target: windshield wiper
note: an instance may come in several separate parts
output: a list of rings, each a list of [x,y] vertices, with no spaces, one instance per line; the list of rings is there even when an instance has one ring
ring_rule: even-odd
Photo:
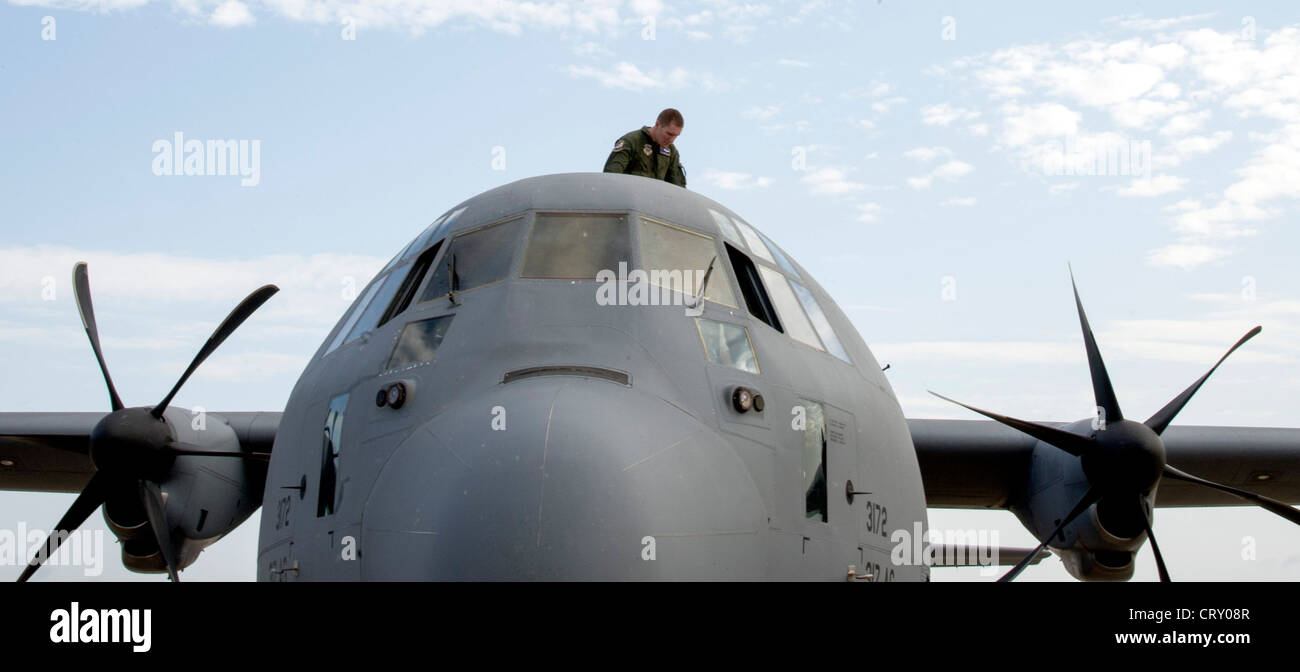
[[[694,305],[689,306],[693,310],[698,309],[702,301],[718,255],[715,254],[710,262],[700,287],[696,294]]]
[[[456,272],[456,256],[452,251],[448,265],[449,273],[448,280],[449,288],[447,297],[453,305],[457,305],[455,297],[455,291],[459,288],[458,276]]]

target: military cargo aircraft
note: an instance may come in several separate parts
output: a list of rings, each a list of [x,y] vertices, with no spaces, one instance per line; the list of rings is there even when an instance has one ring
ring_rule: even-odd
[[[1000,549],[1008,581],[1051,549],[1080,580],[1130,579],[1137,550],[1150,540],[1161,579],[1170,578],[1152,530],[1155,507],[1255,505],[1300,524],[1300,429],[1171,426],[1177,414],[1223,360],[1143,423],[1124,416],[1076,288],[1074,293],[1099,415],[1069,423],[1026,421],[967,406],[991,420],[907,420],[879,364],[845,315],[805,269],[737,213],[699,194],[660,181],[612,174],[561,174],[520,180],[465,200],[434,221],[373,278],[310,359],[282,412],[210,412],[202,428],[169,402],[197,367],[277,290],[270,285],[254,291],[220,325],[169,393],[153,406],[125,407],[113,384],[99,341],[85,263],[73,269],[79,313],[109,392],[109,413],[0,413],[0,489],[80,493],[19,579],[26,580],[90,514],[100,507],[131,571],[166,573],[174,580],[202,551],[261,509],[257,578],[264,581],[548,579],[566,580],[779,579],[927,581],[933,564],[898,549],[927,528],[927,507],[1010,509],[1042,543],[1035,549]],[[1257,326],[1228,350],[1229,354],[1261,330]]]

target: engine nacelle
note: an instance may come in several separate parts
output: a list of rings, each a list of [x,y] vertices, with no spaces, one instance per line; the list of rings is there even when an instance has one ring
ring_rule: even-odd
[[[1131,502],[1115,496],[1104,496],[1047,543],[1061,559],[1068,572],[1079,580],[1094,581],[1128,580],[1133,574],[1133,558],[1146,539],[1145,524],[1141,516],[1150,516],[1155,496],[1154,490],[1144,500],[1140,510],[1135,496]],[[1069,513],[1091,487],[1080,459],[1048,444],[1038,442],[1034,448],[1026,483],[1017,500],[1008,507],[1036,538],[1044,540]],[[1082,420],[1062,428],[1083,435],[1089,434],[1091,420]]]
[[[164,479],[158,482],[164,501],[163,512],[180,568],[185,568],[195,561],[203,549],[236,528],[260,506],[265,482],[266,462],[236,457],[182,455],[175,458]],[[138,484],[126,482],[110,496],[104,507],[104,517],[110,529],[121,543],[122,562],[128,570],[139,573],[166,573],[166,564],[140,498]],[[164,414],[176,443],[202,451],[241,452],[238,436],[224,418],[211,414],[202,417],[185,409],[170,407]]]

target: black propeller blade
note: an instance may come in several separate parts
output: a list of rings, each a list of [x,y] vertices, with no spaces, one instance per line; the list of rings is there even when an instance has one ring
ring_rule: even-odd
[[[140,497],[159,548],[166,564],[169,577],[172,582],[179,582],[178,572],[179,566],[175,555],[176,550],[172,543],[170,532],[163,509],[164,503],[159,487],[156,483],[141,478],[138,482]]]
[[[110,477],[101,472],[95,472],[89,482],[46,539],[42,550],[32,559],[19,577],[18,582],[26,582],[45,561],[53,555],[66,537],[77,530],[86,519],[107,500],[111,488]]]
[[[1090,488],[1078,502],[1068,515],[1060,521],[1051,534],[1046,537],[1036,548],[1011,570],[1001,577],[997,582],[1009,582],[1015,579],[1030,563],[1060,532],[1093,504],[1101,498],[1101,492],[1096,488]]]
[[[1102,357],[1082,305],[1071,269],[1071,282],[1086,349],[1096,404],[1105,414],[1103,420],[1107,422],[1116,422],[1123,419],[1121,411]]]
[[[236,329],[255,311],[280,289],[273,285],[265,285],[247,296],[222,322],[207,341],[171,390],[152,411],[154,418],[160,418],[175,395],[192,374],[221,344]]]
[[[89,285],[87,263],[78,261],[74,266],[73,280],[74,292],[81,320],[106,383],[110,397],[111,407],[113,411],[121,410],[124,406],[114,386],[101,350],[96,322],[93,309]]]
[[[934,392],[930,391],[932,395],[961,406],[995,420],[1076,456],[1082,456],[1087,453],[1093,448],[1095,443],[1092,439],[1050,426],[1017,419],[977,408],[949,398]]]
[[[1164,583],[1169,583],[1169,570],[1165,568],[1165,557],[1160,554],[1160,545],[1156,543],[1156,533],[1151,530],[1151,519],[1147,517],[1147,498],[1140,495],[1138,497],[1138,513],[1142,518],[1142,527],[1147,531],[1147,538],[1151,543],[1151,552],[1155,554],[1156,558],[1156,571],[1160,573],[1160,581]]]
[[[1243,344],[1262,331],[1262,327],[1257,325],[1237,341],[1216,363],[1213,367],[1179,395],[1147,420],[1144,424],[1158,434],[1162,434],[1174,418],[1224,360]]]
[[[1215,489],[1232,494],[1244,500],[1251,502],[1296,524],[1300,524],[1300,511],[1285,503],[1277,500],[1236,488],[1200,478],[1177,469],[1169,465],[1165,465],[1163,474],[1167,477]]]

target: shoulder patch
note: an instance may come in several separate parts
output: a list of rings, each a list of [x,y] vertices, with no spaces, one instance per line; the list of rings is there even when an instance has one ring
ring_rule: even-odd
[[[648,144],[643,145],[643,151],[646,156],[651,156],[653,152],[653,148]]]
[[[660,154],[667,156],[671,156],[671,150],[667,147],[660,147]]]
[[[619,151],[623,149],[625,145],[625,141],[621,139],[615,143],[612,151]]]

